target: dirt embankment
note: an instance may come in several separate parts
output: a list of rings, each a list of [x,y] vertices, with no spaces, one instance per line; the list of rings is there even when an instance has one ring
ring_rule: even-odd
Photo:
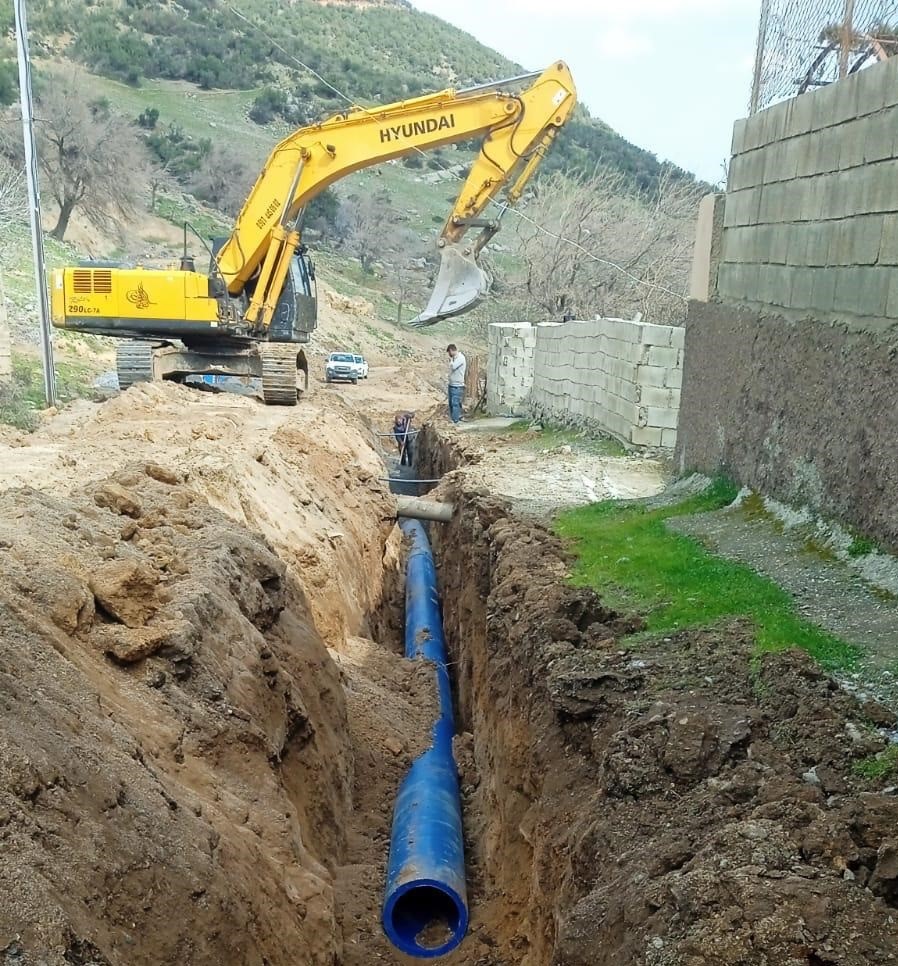
[[[24,962],[171,963],[288,963],[300,948],[311,962],[331,962],[335,945],[331,868],[344,846],[340,829],[348,809],[351,766],[340,680],[313,625],[306,595],[268,546],[213,509],[162,466],[121,471],[115,478],[63,500],[35,491],[9,491],[0,495],[2,723],[0,754],[0,892],[0,949]]]
[[[356,831],[390,804],[401,774],[420,747],[403,736],[425,730],[408,726],[434,703],[433,691],[404,660],[364,636],[377,623],[386,574],[395,582],[398,545],[381,462],[362,423],[338,398],[292,410],[265,408],[248,399],[208,396],[170,385],[139,387],[99,407],[79,407],[53,418],[39,433],[4,445],[0,462],[0,925],[0,960],[22,964],[100,963],[110,966],[334,964],[357,942],[361,907],[376,906],[385,832],[374,829],[361,848]],[[348,863],[371,894],[342,889]]]
[[[568,585],[568,563],[562,545],[542,528],[513,519],[500,501],[454,491],[451,479],[439,489],[461,506],[455,521],[436,535],[446,628],[456,671],[460,716],[466,831],[472,871],[473,944],[481,944],[485,963],[572,966],[698,966],[775,963],[779,966],[849,966],[892,961],[898,946],[898,799],[893,788],[875,791],[852,767],[885,745],[875,725],[893,725],[893,715],[877,705],[860,705],[797,650],[753,661],[753,628],[728,626],[622,647],[618,639],[639,624],[606,609],[594,593]]]

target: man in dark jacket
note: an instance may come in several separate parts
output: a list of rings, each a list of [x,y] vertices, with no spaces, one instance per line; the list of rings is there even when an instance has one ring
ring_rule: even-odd
[[[393,436],[396,441],[400,456],[400,465],[406,465],[411,466],[413,462],[413,438],[414,434],[410,427],[414,415],[410,413],[401,413],[396,415],[393,426]]]

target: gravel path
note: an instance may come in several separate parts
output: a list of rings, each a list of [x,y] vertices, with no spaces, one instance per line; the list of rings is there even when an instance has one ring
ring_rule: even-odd
[[[721,556],[739,562],[768,577],[793,596],[799,613],[807,619],[860,648],[864,653],[859,666],[846,683],[859,690],[886,701],[895,708],[898,703],[898,599],[876,590],[845,563],[806,546],[805,537],[799,532],[781,529],[773,518],[751,514],[738,507],[695,515],[669,519],[668,526],[677,532],[693,537]]]

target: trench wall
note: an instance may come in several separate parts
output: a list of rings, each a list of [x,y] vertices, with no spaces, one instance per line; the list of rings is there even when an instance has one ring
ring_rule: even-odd
[[[804,94],[736,123],[727,193],[708,200],[700,214],[691,302],[685,326],[686,346],[676,460],[681,469],[724,474],[776,497],[845,520],[886,545],[898,549],[898,516],[894,498],[898,452],[895,397],[898,342],[898,57],[815,92]]]
[[[529,415],[554,423],[596,430],[613,435],[629,446],[671,450],[675,446],[682,377],[684,338],[683,328],[614,319],[533,325],[516,323],[490,326],[490,353],[487,409],[497,415]]]

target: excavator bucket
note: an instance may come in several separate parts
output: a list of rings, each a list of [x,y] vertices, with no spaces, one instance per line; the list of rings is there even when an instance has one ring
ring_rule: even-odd
[[[414,326],[426,326],[435,324],[442,320],[465,312],[478,303],[488,293],[491,280],[472,255],[464,253],[471,247],[463,248],[461,243],[450,243],[441,251],[441,265],[434,289],[427,305],[422,312],[407,324]]]

